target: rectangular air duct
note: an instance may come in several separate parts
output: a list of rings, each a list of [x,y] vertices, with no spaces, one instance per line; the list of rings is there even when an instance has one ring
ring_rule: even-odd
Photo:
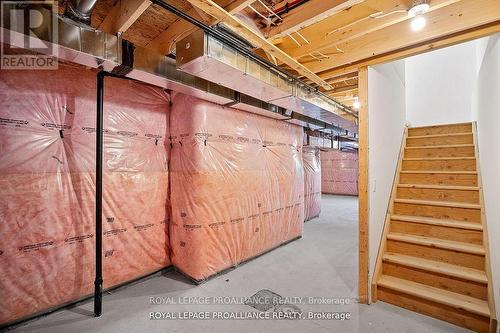
[[[176,55],[177,67],[184,72],[188,73],[275,105],[348,129],[353,132],[357,132],[357,125],[339,115],[340,110],[347,112],[351,112],[327,96],[288,76],[271,67],[266,66],[245,55],[231,46],[225,44],[202,30],[198,30],[176,43]]]
[[[47,26],[42,26],[33,30],[33,34],[53,46],[48,54],[63,60],[94,68],[100,68],[112,73],[117,70],[126,76],[150,84],[197,97],[211,102],[278,119],[290,121],[308,127],[308,120],[314,121],[314,116],[301,121],[292,118],[292,108],[286,109],[287,103],[293,102],[297,105],[308,103],[305,97],[299,101],[293,97],[294,85],[281,74],[273,72],[259,64],[249,61],[241,55],[235,57],[235,53],[227,48],[219,42],[212,46],[212,57],[227,58],[228,63],[237,58],[236,65],[244,63],[249,67],[237,82],[238,88],[227,82],[223,85],[211,80],[180,71],[176,67],[176,61],[170,58],[142,47],[135,46],[127,48],[122,47],[124,41],[119,37],[84,26],[64,17],[56,16],[58,36],[52,36]],[[3,36],[10,36],[9,40],[3,42],[19,48],[24,48],[26,38],[33,39],[31,36],[27,36],[20,25],[11,24],[5,9],[1,26]],[[322,114],[324,118],[332,114],[323,107],[316,107],[314,114]],[[50,15],[54,15],[50,10],[41,8],[40,12],[44,17],[44,21],[48,20]],[[255,93],[238,94],[242,90],[247,90]],[[132,59],[131,63],[124,63],[123,58]],[[329,124],[336,123],[330,119],[323,121]],[[200,47],[200,43],[194,43],[192,47]],[[309,128],[324,128],[324,126],[311,126]],[[312,112],[313,107],[302,107]],[[264,86],[262,82],[266,83],[268,87]],[[270,100],[276,101],[270,104]]]

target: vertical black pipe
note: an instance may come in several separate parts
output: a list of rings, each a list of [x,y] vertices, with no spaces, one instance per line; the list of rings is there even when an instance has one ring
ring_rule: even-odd
[[[94,315],[95,317],[99,317],[102,312],[102,288],[103,284],[102,273],[102,178],[103,156],[103,93],[105,72],[102,71],[97,74],[97,107],[96,130],[96,196],[95,200],[96,204],[96,220],[95,229],[96,239],[95,246],[96,256],[95,265]]]

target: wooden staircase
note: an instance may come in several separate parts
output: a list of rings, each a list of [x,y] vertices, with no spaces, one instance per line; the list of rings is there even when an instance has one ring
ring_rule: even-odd
[[[496,321],[490,270],[481,183],[477,161],[477,148],[474,123],[446,125],[412,128],[405,129],[405,133],[377,260],[372,286],[372,302],[380,300],[465,327],[480,332],[495,332]]]

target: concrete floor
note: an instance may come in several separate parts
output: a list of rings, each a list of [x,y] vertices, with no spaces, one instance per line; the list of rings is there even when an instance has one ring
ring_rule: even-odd
[[[196,286],[175,272],[168,272],[122,288],[104,296],[103,305],[103,315],[99,318],[92,318],[93,305],[90,301],[70,309],[65,309],[32,321],[13,330],[20,332],[176,332],[335,332],[466,332],[458,327],[381,302],[369,306],[356,304],[357,286],[357,197],[323,195],[322,216],[306,223],[303,238],[288,244],[243,265],[202,285]],[[288,309],[299,310],[306,316],[311,312],[349,312],[352,319],[343,321],[330,319],[218,320],[150,320],[151,313],[168,313],[191,312],[260,313],[246,304],[178,304],[188,301],[181,297],[248,297],[263,289],[268,289],[286,298],[291,305],[267,310],[270,314]],[[310,304],[307,299],[295,300],[290,297],[323,297],[338,302],[350,303],[342,305]],[[151,297],[167,297],[176,304],[151,304]]]

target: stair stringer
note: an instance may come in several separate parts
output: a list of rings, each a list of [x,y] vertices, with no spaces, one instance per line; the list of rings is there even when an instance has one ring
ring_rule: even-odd
[[[479,199],[481,207],[481,223],[483,227],[483,245],[486,251],[485,258],[485,270],[488,281],[488,303],[490,310],[490,333],[495,333],[497,329],[497,325],[496,310],[494,296],[493,279],[491,269],[490,254],[490,250],[486,217],[482,181],[480,164],[479,147],[477,135],[477,121],[472,122],[473,138],[475,149],[476,167],[478,180],[479,194]]]
[[[393,213],[394,206],[394,202],[397,190],[397,185],[399,184],[400,172],[402,168],[402,164],[404,157],[406,145],[408,134],[408,126],[405,126],[400,147],[397,165],[394,176],[393,185],[388,203],[384,224],[378,251],[377,256],[374,272],[371,282],[371,288],[370,303],[377,301],[377,283],[381,275],[382,271],[382,263],[383,256],[386,251],[386,245],[387,235],[390,229],[390,218]]]

